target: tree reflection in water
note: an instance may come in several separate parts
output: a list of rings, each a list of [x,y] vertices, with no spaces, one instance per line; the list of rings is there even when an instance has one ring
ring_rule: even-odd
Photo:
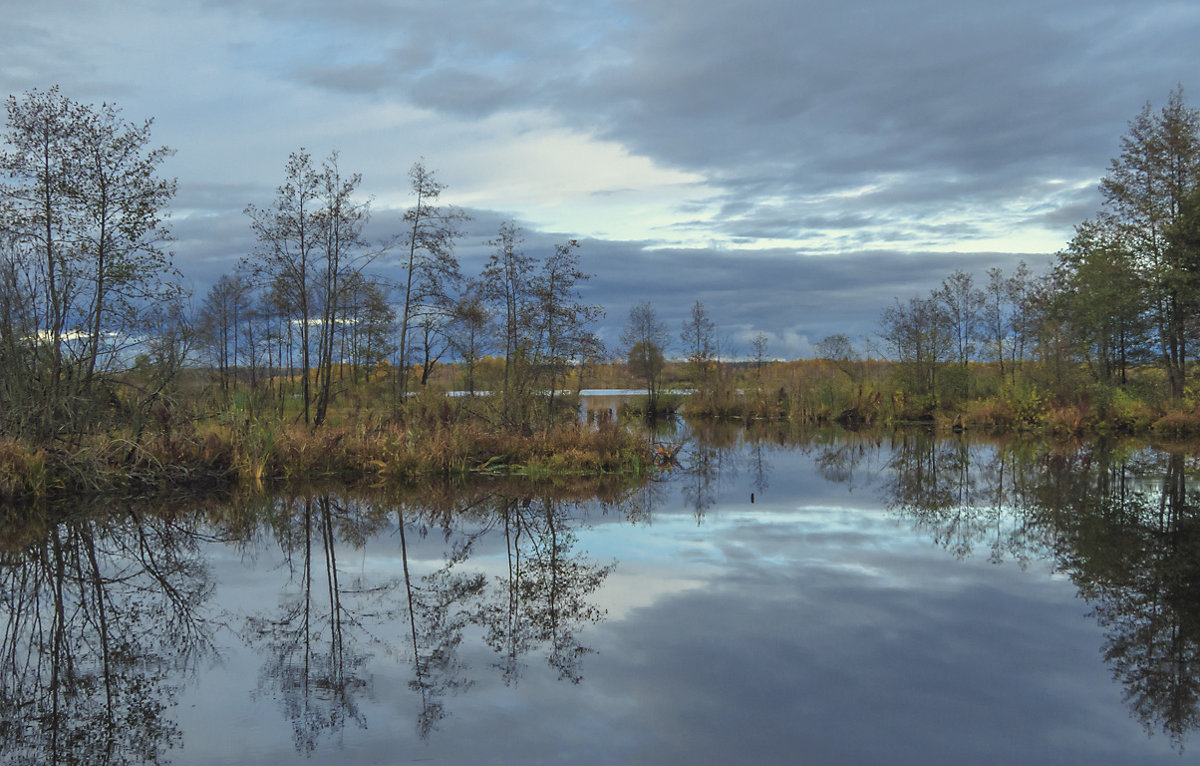
[[[892,507],[957,556],[970,555],[974,547],[987,542],[993,562],[1008,554],[1023,563],[1035,558],[1047,558],[1071,578],[1105,632],[1104,655],[1115,677],[1124,687],[1127,706],[1148,732],[1161,731],[1180,749],[1186,734],[1200,726],[1200,495],[1195,487],[1196,476],[1182,453],[1130,449],[1119,450],[1102,443],[1087,447],[1032,450],[1028,444],[969,447],[965,441],[909,436],[896,443],[884,490]]]
[[[1026,506],[1026,498],[1018,484],[1028,462],[1007,449],[972,448],[962,439],[941,440],[927,433],[898,434],[890,443],[891,455],[881,488],[891,508],[911,520],[916,528],[930,535],[934,542],[960,558],[973,555],[977,546],[987,545],[990,560],[998,564],[1011,556],[1024,568],[1034,559],[1050,557],[1051,550],[1040,526],[1032,524],[1030,515],[1019,511]]]
[[[540,647],[547,648],[547,660],[561,678],[577,684],[582,678],[582,659],[591,651],[580,642],[578,632],[585,626],[602,620],[603,612],[588,600],[613,570],[616,564],[601,566],[572,551],[578,539],[570,526],[569,506],[546,498],[500,498],[493,509],[504,532],[508,574],[499,576],[475,619],[485,630],[485,640],[500,657],[497,664],[506,684],[516,683],[523,671],[521,657]]]
[[[1059,529],[1058,558],[1093,607],[1093,613],[1106,632],[1105,656],[1124,689],[1133,714],[1150,731],[1161,729],[1178,747],[1187,733],[1200,725],[1200,506],[1182,455],[1174,452],[1150,467],[1139,459],[1114,463],[1095,462],[1085,468],[1077,459],[1065,458],[1051,461],[1046,470],[1053,476],[1075,475],[1081,492],[1073,501],[1042,507],[1048,523]],[[1145,469],[1153,467],[1152,480]]]
[[[7,522],[0,564],[0,604],[4,627],[0,642],[0,719],[4,762],[16,764],[87,764],[162,763],[168,750],[180,742],[177,727],[167,716],[177,690],[211,647],[211,624],[201,611],[213,588],[198,551],[199,533],[192,523],[172,514],[143,513],[131,507],[102,513],[77,513],[67,518],[40,517],[23,523]]]
[[[715,505],[723,480],[731,480],[737,475],[737,447],[744,430],[734,423],[722,421],[707,421],[689,425],[693,436],[681,461],[682,469],[686,477],[682,485],[682,491],[685,502],[691,507],[698,525],[702,523],[707,512]],[[767,468],[761,465],[764,479]]]
[[[260,678],[261,689],[279,697],[292,724],[298,751],[312,753],[324,732],[340,732],[348,722],[366,725],[355,698],[369,689],[369,646],[412,666],[408,687],[420,697],[416,726],[419,736],[427,739],[447,713],[445,698],[471,687],[475,681],[458,655],[468,626],[479,626],[484,642],[501,658],[496,664],[506,684],[515,683],[525,670],[524,658],[541,650],[560,678],[577,683],[582,679],[582,659],[591,651],[580,640],[580,630],[604,617],[590,599],[614,567],[595,564],[576,549],[576,512],[583,505],[547,497],[465,492],[417,501],[372,502],[364,509],[329,496],[281,502],[274,516],[273,531],[288,557],[291,588],[275,612],[247,619],[249,643],[269,655]],[[383,582],[348,581],[338,565],[338,546],[358,548],[378,533],[387,518],[395,518],[401,571]],[[480,540],[502,535],[507,571],[490,579],[484,571],[471,568],[471,558]],[[434,529],[439,530],[445,547],[438,567],[430,571],[426,559],[414,568],[411,549],[416,539],[427,543]]]
[[[407,526],[403,505],[396,508],[400,542],[413,675],[408,687],[421,695],[421,709],[417,721],[417,733],[425,740],[446,715],[442,696],[470,687],[471,681],[464,677],[465,667],[458,659],[457,652],[474,603],[487,582],[482,573],[462,573],[454,570],[469,558],[475,542],[488,528],[455,536],[451,516],[443,516],[445,538],[451,545],[442,567],[416,580],[411,574],[407,541]],[[415,511],[413,524],[423,536],[427,528],[420,520],[420,513]],[[458,513],[467,511],[465,506]]]
[[[212,647],[213,622],[204,612],[213,584],[200,552],[214,526],[246,546],[265,530],[282,553],[287,580],[278,604],[258,614],[235,614],[249,644],[263,655],[258,694],[278,701],[292,726],[297,750],[311,754],[323,739],[367,722],[360,706],[383,662],[399,663],[413,697],[417,732],[428,738],[450,712],[448,701],[494,671],[505,684],[516,684],[542,662],[559,679],[578,684],[584,677],[588,628],[604,618],[595,596],[615,567],[580,551],[579,530],[593,507],[633,522],[644,522],[674,484],[652,481],[610,490],[594,503],[594,487],[536,495],[518,486],[425,487],[416,495],[365,500],[320,494],[290,499],[270,498],[213,516],[127,507],[0,524],[0,760],[13,764],[162,763],[181,738],[170,712],[177,693]],[[730,447],[740,447],[750,486],[761,494],[769,484],[769,442],[811,453],[818,473],[831,482],[879,489],[892,511],[956,556],[985,555],[992,562],[1048,560],[1071,578],[1104,632],[1104,655],[1133,715],[1148,731],[1165,733],[1177,747],[1200,723],[1200,509],[1195,460],[1178,453],[1106,445],[1052,447],[1029,441],[977,441],[912,433],[875,437],[773,428],[699,430],[679,469],[684,502],[700,522],[738,466]],[[401,558],[396,566],[348,569],[342,559],[370,542]],[[478,636],[482,667],[471,667],[464,643]]]
[[[369,657],[363,648],[365,636],[355,635],[363,627],[362,614],[370,600],[396,588],[393,581],[372,587],[357,581],[344,586],[337,566],[338,544],[335,522],[345,537],[360,543],[383,526],[378,516],[353,505],[345,508],[328,496],[278,501],[269,520],[286,557],[292,589],[283,590],[278,610],[270,615],[252,615],[247,618],[248,643],[262,649],[270,657],[261,672],[260,687],[278,688],[278,698],[292,725],[294,743],[298,751],[312,754],[323,732],[340,732],[349,720],[365,726],[355,696],[367,687],[367,681],[359,675]]]
[[[1113,447],[1103,441],[1089,446],[1050,447],[1031,440],[972,441],[965,436],[943,439],[923,431],[899,431],[887,438],[832,430],[753,428],[733,436],[736,430],[714,426],[692,429],[696,440],[685,463],[684,497],[700,522],[714,502],[723,471],[733,467],[723,449],[744,438],[756,483],[767,473],[760,445],[768,439],[810,453],[822,478],[851,487],[875,483],[890,508],[956,557],[965,558],[984,548],[993,564],[1012,559],[1024,569],[1037,560],[1048,560],[1071,578],[1107,635],[1103,655],[1124,688],[1127,706],[1148,732],[1161,731],[1180,749],[1186,734],[1200,727],[1200,490],[1195,489],[1196,463],[1179,452]]]

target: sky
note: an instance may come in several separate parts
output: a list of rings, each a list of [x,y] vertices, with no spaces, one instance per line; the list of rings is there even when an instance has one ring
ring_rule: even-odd
[[[79,101],[116,103],[130,121],[154,118],[153,141],[175,150],[161,171],[179,180],[171,210],[175,263],[197,300],[255,246],[244,207],[270,205],[289,153],[305,147],[318,160],[337,150],[343,171],[362,173],[361,191],[373,200],[369,234],[380,242],[398,231],[410,197],[407,170],[421,159],[447,187],[441,199],[473,216],[456,250],[466,275],[479,273],[501,221],[522,226],[527,254],[542,257],[558,242],[577,238],[588,281],[583,298],[607,309],[599,332],[614,350],[631,305],[649,300],[674,337],[696,300],[706,305],[727,350],[748,354],[753,336],[762,331],[774,358],[807,357],[822,337],[843,332],[864,349],[878,330],[879,313],[894,300],[926,294],[957,268],[982,278],[992,266],[1009,273],[1023,259],[1040,273],[1102,201],[1096,187],[1131,120],[1147,102],[1159,108],[1173,89],[1200,88],[1200,3],[1156,0],[875,0],[828,2],[797,0],[574,0],[460,0],[450,3],[391,0],[197,0],[101,2],[0,0],[0,95],[52,87]],[[374,265],[384,277],[397,269],[386,255]]]

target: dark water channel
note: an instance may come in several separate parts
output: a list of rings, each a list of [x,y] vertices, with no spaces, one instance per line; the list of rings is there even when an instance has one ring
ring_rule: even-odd
[[[7,525],[0,536],[0,763],[446,763],[1179,764],[1194,756],[1200,713],[1200,502],[1196,453],[1125,444],[1050,445],[1025,441],[722,428],[691,434],[678,467],[640,487],[564,485],[539,495],[520,483],[354,496],[316,492],[300,497],[238,498],[191,507],[79,508],[32,525]]]

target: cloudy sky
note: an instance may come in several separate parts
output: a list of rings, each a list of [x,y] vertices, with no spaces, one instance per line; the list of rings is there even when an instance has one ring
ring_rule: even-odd
[[[288,153],[304,146],[318,159],[337,149],[343,169],[363,173],[362,190],[374,198],[372,232],[378,239],[398,230],[408,198],[407,169],[421,157],[448,188],[443,198],[475,216],[458,250],[466,272],[477,272],[500,222],[512,218],[525,229],[527,252],[541,255],[555,242],[578,237],[585,267],[595,274],[585,297],[608,308],[603,333],[613,343],[632,303],[649,299],[674,332],[694,301],[704,301],[730,346],[747,350],[756,331],[768,334],[772,356],[803,356],[824,336],[839,331],[861,340],[875,331],[880,309],[893,300],[927,292],[957,267],[981,275],[992,265],[1011,270],[1023,258],[1040,270],[1100,202],[1095,187],[1129,122],[1147,101],[1160,106],[1173,88],[1200,88],[1200,3],[1162,0],[846,0],[841,2],[794,0],[574,0],[461,0],[451,3],[403,0],[197,0],[106,2],[0,0],[0,93],[58,85],[75,100],[116,102],[129,120],[154,117],[154,140],[176,150],[163,171],[180,181],[172,213],[177,265],[198,296],[254,246],[243,207],[270,203]]]

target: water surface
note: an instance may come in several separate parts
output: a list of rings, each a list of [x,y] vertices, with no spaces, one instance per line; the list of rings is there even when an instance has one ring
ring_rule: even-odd
[[[721,428],[690,434],[679,466],[641,487],[606,486],[598,499],[573,486],[539,494],[520,484],[436,488],[388,497],[330,493],[212,502],[201,508],[127,507],[80,511],[53,524],[6,528],[2,580],[3,762],[8,763],[561,763],[835,763],[842,764],[1181,763],[1194,742],[1200,696],[1200,564],[1193,456],[1132,445],[1060,446],[952,438]]]

